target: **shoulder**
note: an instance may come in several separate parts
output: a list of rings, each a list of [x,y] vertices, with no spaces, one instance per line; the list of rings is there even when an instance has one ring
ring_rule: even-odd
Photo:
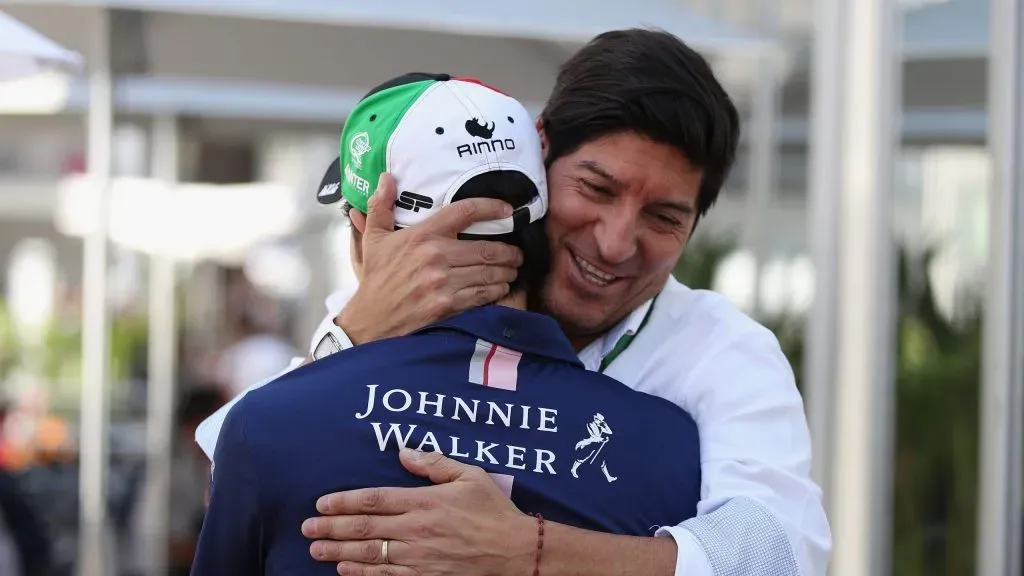
[[[459,339],[428,334],[412,334],[367,343],[338,352],[322,359],[308,362],[277,378],[259,389],[251,391],[243,398],[252,417],[260,419],[269,418],[276,420],[280,414],[299,413],[305,410],[319,411],[324,409],[325,399],[332,398],[344,402],[348,395],[355,395],[360,385],[398,374],[407,375],[411,371],[418,373],[445,365],[448,358],[444,353],[453,349],[464,353],[467,345]]]
[[[688,339],[707,347],[719,346],[736,339],[774,337],[769,330],[747,315],[721,294],[707,290],[693,290],[671,277],[656,300],[652,312],[651,323],[657,326],[656,331],[676,339]]]
[[[612,402],[616,405],[629,407],[630,411],[639,414],[643,414],[650,420],[657,421],[665,417],[678,424],[693,423],[693,418],[685,409],[671,399],[629,386],[607,374],[588,370],[581,366],[556,362],[545,362],[552,371],[548,377],[557,381],[557,389],[570,396],[582,396],[606,402]]]
[[[652,336],[674,348],[685,346],[688,356],[703,359],[737,347],[756,347],[782,355],[781,348],[775,335],[768,329],[741,311],[725,297],[712,291],[691,289],[671,278],[655,302],[649,323]]]
[[[723,296],[712,291],[691,289],[670,278],[655,302],[648,323],[636,338],[637,349],[629,359],[633,369],[641,375],[637,387],[667,398],[688,407],[702,391],[741,387],[752,393],[751,387],[774,389],[787,394],[796,392],[792,370],[775,335],[769,330],[744,313]]]
[[[214,454],[211,459],[215,462],[229,458],[233,458],[240,454],[248,453],[248,438],[246,422],[250,420],[251,405],[248,394],[233,405],[226,414],[220,428]]]

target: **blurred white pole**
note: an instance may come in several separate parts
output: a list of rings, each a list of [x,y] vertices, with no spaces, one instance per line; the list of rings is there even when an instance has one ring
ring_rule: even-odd
[[[1021,523],[1024,519],[1022,500],[1024,445],[1024,276],[1024,115],[1022,104],[1024,97],[1024,0],[992,0],[989,72],[988,143],[992,157],[993,175],[989,203],[989,237],[988,278],[983,347],[980,465],[977,574],[987,576],[1020,576],[1023,539]]]
[[[842,185],[842,118],[845,94],[843,69],[846,27],[843,10],[843,0],[815,0],[814,24],[809,162],[809,181],[807,235],[815,276],[814,298],[806,327],[806,348],[802,390],[807,401],[809,421],[814,451],[812,474],[814,479],[824,490],[825,509],[831,511],[830,484],[833,459],[833,434],[835,405],[837,321],[838,317],[839,195]]]
[[[155,255],[150,258],[149,293],[147,416],[147,459],[145,492],[147,500],[145,527],[145,557],[147,564],[146,575],[162,576],[168,573],[168,550],[175,405],[177,342],[175,261],[169,256]],[[154,119],[151,132],[152,175],[155,179],[172,184],[178,181],[179,143],[178,123],[175,117],[161,116]]]
[[[833,573],[837,576],[883,576],[890,573],[891,523],[891,497],[894,419],[894,368],[896,288],[893,219],[894,158],[898,151],[900,116],[900,64],[897,47],[898,4],[896,0],[845,0],[845,24],[844,73],[841,131],[834,136],[842,139],[839,256],[836,421],[832,483]]]
[[[767,242],[764,233],[765,221],[775,183],[776,166],[779,160],[777,130],[780,80],[779,75],[779,53],[773,49],[767,49],[760,52],[757,61],[757,77],[752,112],[752,132],[748,140],[750,148],[750,175],[746,201],[746,243],[754,257],[753,296],[750,312],[755,318],[760,316],[762,300],[762,280],[767,253]],[[769,40],[776,41],[780,6],[776,0],[758,0],[760,31]]]
[[[102,9],[96,11],[96,21],[92,28],[88,63],[90,71],[88,121],[88,169],[93,185],[99,188],[96,225],[84,241],[82,356],[82,374],[80,430],[80,517],[79,550],[80,572],[81,576],[107,576],[111,569],[108,551],[107,486],[109,407],[109,314],[107,302],[107,267],[109,204],[111,173],[113,114],[109,11]]]

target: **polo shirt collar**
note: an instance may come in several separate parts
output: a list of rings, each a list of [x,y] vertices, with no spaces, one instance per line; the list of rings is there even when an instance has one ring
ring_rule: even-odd
[[[639,331],[653,303],[653,299],[650,299],[635,309],[615,326],[605,334],[601,341],[601,360],[603,361],[616,347],[622,338],[635,336]]]
[[[548,316],[498,305],[490,305],[466,311],[450,318],[427,326],[416,331],[416,333],[446,329],[457,330],[494,344],[522,352],[567,362],[578,366],[582,366],[575,350],[555,320]]]

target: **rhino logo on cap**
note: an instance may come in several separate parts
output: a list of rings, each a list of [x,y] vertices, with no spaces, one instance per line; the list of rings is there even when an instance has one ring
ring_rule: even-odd
[[[477,118],[473,118],[466,121],[465,126],[466,131],[471,135],[488,141],[493,135],[495,128],[495,124],[492,122],[489,124],[485,122],[481,124]]]

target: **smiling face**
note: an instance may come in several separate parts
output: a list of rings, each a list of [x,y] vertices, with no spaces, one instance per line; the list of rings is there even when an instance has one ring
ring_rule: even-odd
[[[622,132],[598,138],[557,159],[548,170],[549,204],[547,227],[552,249],[551,271],[544,290],[544,306],[559,322],[575,345],[580,348],[591,342],[661,290],[685,246],[695,222],[702,171],[694,166],[675,148],[653,141],[633,132]]]

